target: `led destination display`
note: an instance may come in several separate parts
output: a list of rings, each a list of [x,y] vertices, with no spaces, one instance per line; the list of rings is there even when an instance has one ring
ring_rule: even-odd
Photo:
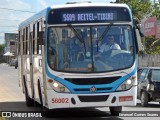
[[[131,21],[131,20],[128,9],[122,7],[116,8],[118,7],[80,7],[78,8],[69,8],[57,9],[53,9],[49,12],[48,19],[48,24],[66,24],[83,23],[101,23],[113,21]]]
[[[79,21],[77,22],[86,21],[102,21],[113,20],[117,20],[117,16],[116,13],[65,13],[63,14],[62,15],[62,21],[65,22],[72,22]]]

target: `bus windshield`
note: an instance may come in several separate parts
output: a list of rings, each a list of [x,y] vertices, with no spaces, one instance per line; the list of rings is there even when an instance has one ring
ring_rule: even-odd
[[[82,73],[90,73],[114,71],[131,67],[134,61],[134,49],[133,44],[132,29],[130,25],[113,25],[81,26],[74,26],[70,25],[68,26],[58,26],[60,27],[55,26],[49,27],[48,32],[48,60],[49,66],[53,69],[57,71],[69,72]]]

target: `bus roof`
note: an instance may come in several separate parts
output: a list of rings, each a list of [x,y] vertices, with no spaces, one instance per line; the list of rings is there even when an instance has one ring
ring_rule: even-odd
[[[23,27],[28,25],[28,23],[33,22],[36,20],[40,19],[42,17],[46,16],[47,10],[48,8],[45,9],[35,14],[24,21],[19,25],[19,29],[23,28]]]
[[[49,10],[54,9],[69,8],[84,7],[94,7],[92,6],[97,7],[95,6],[99,7],[101,6],[103,7],[107,6],[105,7],[109,6],[107,7],[111,6],[109,7],[124,7],[129,9],[128,5],[124,4],[109,3],[104,3],[106,4],[102,3],[79,3],[79,4],[77,3],[75,4],[71,4],[57,5],[50,6],[34,15],[31,17],[22,22],[19,26],[19,29],[23,28],[23,27],[28,25],[28,23],[33,22],[36,20],[41,19],[39,18],[45,17]]]
[[[56,5],[51,6],[52,9],[61,8],[74,7],[88,7],[95,6],[99,7],[100,6],[104,6],[117,7],[124,7],[129,8],[128,5],[124,4],[108,3],[77,3],[73,4],[69,4],[59,5],[54,6]]]

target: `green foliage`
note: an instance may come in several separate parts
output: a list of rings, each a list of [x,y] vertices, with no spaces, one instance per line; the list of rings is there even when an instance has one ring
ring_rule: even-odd
[[[158,20],[159,18],[160,20],[160,4],[157,4],[156,4],[152,6],[151,16],[156,16]],[[159,1],[159,3],[160,3],[160,0]]]
[[[134,18],[137,18],[138,20],[142,20],[140,19],[156,16],[158,20],[159,18],[160,20],[160,0],[159,0],[159,4],[155,3],[157,4],[152,4],[151,5],[150,0],[116,0],[117,3],[124,3],[128,4],[129,8],[130,7]],[[143,43],[145,44],[145,48],[146,48],[144,52],[144,53],[149,54],[160,54],[160,40],[156,39],[154,36],[149,36],[151,37],[145,37]]]
[[[4,44],[0,44],[0,54],[2,54],[5,47],[5,45]]]
[[[3,56],[4,52],[5,45],[4,44],[0,44],[0,63],[5,62],[5,57]],[[0,118],[0,120],[1,120],[1,119]]]
[[[140,20],[143,18],[144,18],[144,16],[148,14],[152,11],[152,7],[150,2],[146,1],[144,2],[141,0],[119,0],[116,2],[123,3],[124,3],[128,5],[131,9],[133,16],[134,17]]]
[[[145,40],[145,47],[146,45],[145,53],[148,54],[160,54],[160,40],[159,40],[152,36],[148,37],[146,37]]]

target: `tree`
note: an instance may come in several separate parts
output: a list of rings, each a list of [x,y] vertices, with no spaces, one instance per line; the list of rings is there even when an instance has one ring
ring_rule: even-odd
[[[5,46],[4,44],[0,44],[0,54],[4,54],[3,53]]]
[[[150,36],[148,37],[146,37],[145,40],[145,44],[146,48],[145,49],[145,53],[150,54],[160,54],[160,40],[156,39],[154,38],[156,37]]]
[[[0,63],[5,62],[5,57],[3,56],[4,52],[5,45],[4,44],[0,44]]]
[[[145,44],[146,46],[145,53],[150,54],[160,54],[160,39],[156,39],[155,36],[148,36],[150,37],[145,37]],[[152,10],[150,14],[150,17],[152,17],[156,16],[157,19],[160,19],[160,13],[159,15],[160,11],[160,0],[159,1],[159,3],[154,3],[152,6]]]
[[[150,14],[152,15],[150,16],[156,16],[158,20],[159,18],[160,20],[160,0],[159,1],[159,3],[154,3],[152,6],[152,10]]]
[[[132,12],[133,17],[138,19],[139,20],[143,19],[144,17],[145,16],[149,14],[151,12],[152,8],[151,3],[147,0],[116,0],[116,3],[123,3],[127,4],[130,8]]]
[[[128,4],[129,8],[130,7],[134,18],[138,19],[140,21],[144,18],[146,18],[156,16],[158,20],[159,18],[160,20],[160,0],[159,1],[159,3],[151,4],[150,0],[116,0],[116,3],[124,3]],[[143,40],[146,47],[144,51],[144,53],[151,54],[160,54],[160,40],[155,38],[155,36],[151,36],[149,37],[145,37]]]

